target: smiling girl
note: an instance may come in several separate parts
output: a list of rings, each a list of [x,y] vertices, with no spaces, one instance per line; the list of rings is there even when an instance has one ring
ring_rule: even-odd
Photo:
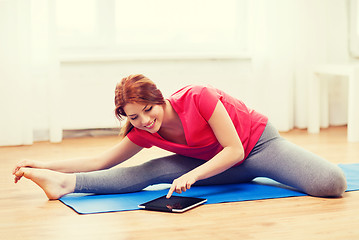
[[[121,130],[122,139],[117,145],[98,156],[53,162],[42,162],[29,160],[21,161],[15,167],[13,171],[16,183],[24,176],[39,185],[44,191],[49,199],[57,199],[66,194],[75,192],[88,193],[123,193],[139,191],[150,185],[161,183],[172,183],[167,195],[169,198],[174,192],[181,193],[189,189],[194,185],[202,185],[240,183],[248,182],[257,177],[267,177],[313,196],[328,197],[337,197],[342,195],[346,188],[345,176],[339,167],[293,144],[281,137],[265,116],[249,108],[241,101],[214,87],[190,85],[179,90],[166,99],[152,81],[142,75],[132,75],[125,78],[115,87],[115,114],[120,119],[127,118],[127,122]],[[157,146],[174,153],[173,155],[147,161],[143,164],[131,167],[111,168],[132,157],[142,149]]]

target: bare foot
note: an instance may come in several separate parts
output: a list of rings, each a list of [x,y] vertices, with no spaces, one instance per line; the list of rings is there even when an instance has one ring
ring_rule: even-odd
[[[76,175],[72,174],[63,173],[45,169],[29,168],[20,168],[14,175],[18,178],[24,177],[31,180],[37,184],[41,188],[42,188],[45,193],[50,200],[58,199],[63,196],[74,191],[76,183]]]

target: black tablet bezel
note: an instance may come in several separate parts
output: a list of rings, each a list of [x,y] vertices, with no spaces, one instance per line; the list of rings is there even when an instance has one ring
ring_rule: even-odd
[[[198,206],[206,202],[208,200],[207,199],[191,197],[177,196],[170,196],[172,197],[168,199],[167,200],[166,195],[160,197],[144,203],[138,205],[139,208],[148,210],[159,211],[170,212],[181,213]],[[193,202],[191,204],[187,204],[183,207],[182,208],[178,208],[174,207],[169,204],[167,206],[162,202],[167,202],[168,200],[168,203],[173,203],[173,201],[189,201]],[[155,203],[162,203],[160,204],[153,204]]]

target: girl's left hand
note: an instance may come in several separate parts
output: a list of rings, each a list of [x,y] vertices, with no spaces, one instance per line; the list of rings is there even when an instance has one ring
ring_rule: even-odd
[[[176,179],[173,182],[166,197],[166,198],[170,198],[172,196],[173,192],[180,194],[191,188],[192,185],[196,182],[196,178],[189,173],[187,173]]]

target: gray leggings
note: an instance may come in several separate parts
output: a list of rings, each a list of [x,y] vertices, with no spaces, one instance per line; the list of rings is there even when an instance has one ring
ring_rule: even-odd
[[[346,188],[346,180],[342,171],[339,167],[308,151],[286,140],[279,135],[277,130],[269,123],[268,123],[261,137],[245,161],[239,166],[233,167],[222,173],[207,179],[201,180],[195,183],[195,185],[212,185],[238,183],[242,183],[251,181],[257,177],[266,177],[295,188],[310,195],[323,197],[334,196],[341,196]],[[123,193],[139,191],[150,185],[162,183],[170,183],[177,178],[205,162],[205,161],[179,155],[172,155],[148,161],[138,166],[111,169],[85,173],[80,173],[76,174],[76,185],[75,192],[104,194],[109,193]]]

